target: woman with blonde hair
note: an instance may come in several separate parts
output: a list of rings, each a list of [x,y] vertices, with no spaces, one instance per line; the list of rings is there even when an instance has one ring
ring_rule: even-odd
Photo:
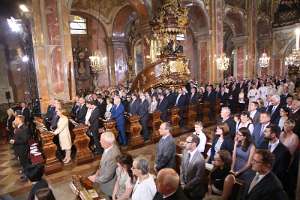
[[[71,160],[71,149],[72,145],[70,132],[69,129],[69,121],[67,116],[66,115],[66,110],[62,109],[58,109],[57,112],[58,117],[59,115],[59,119],[57,125],[57,129],[52,133],[59,136],[59,143],[62,150],[65,150],[65,157],[62,161],[66,164],[70,162]]]
[[[7,113],[7,115],[6,128],[8,132],[9,139],[13,139],[14,130],[13,123],[13,122],[15,118],[15,113],[13,109],[11,108],[10,108],[6,111]]]

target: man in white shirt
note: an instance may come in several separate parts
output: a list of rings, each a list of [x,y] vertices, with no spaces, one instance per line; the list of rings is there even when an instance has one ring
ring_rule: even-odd
[[[199,137],[200,141],[197,147],[197,148],[202,154],[205,150],[206,143],[207,139],[206,136],[203,131],[203,126],[201,121],[196,121],[194,127],[195,127],[195,131],[196,132],[192,133]]]

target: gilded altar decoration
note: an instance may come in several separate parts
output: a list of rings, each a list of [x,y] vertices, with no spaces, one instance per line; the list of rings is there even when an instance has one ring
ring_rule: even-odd
[[[152,30],[152,35],[150,38],[150,55],[147,57],[150,59],[151,63],[138,74],[134,81],[132,90],[147,90],[152,87],[157,87],[163,85],[165,86],[170,85],[183,85],[190,78],[189,62],[183,54],[183,47],[180,41],[185,40],[188,21],[188,13],[187,8],[183,7],[180,0],[163,0],[162,5],[157,14],[150,23]]]

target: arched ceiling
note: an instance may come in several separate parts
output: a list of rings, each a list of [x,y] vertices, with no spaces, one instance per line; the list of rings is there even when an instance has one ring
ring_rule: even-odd
[[[189,21],[189,26],[193,32],[199,34],[208,33],[209,29],[208,27],[209,21],[209,20],[205,14],[201,7],[197,6],[191,6],[190,8],[189,6],[189,11],[188,15]]]

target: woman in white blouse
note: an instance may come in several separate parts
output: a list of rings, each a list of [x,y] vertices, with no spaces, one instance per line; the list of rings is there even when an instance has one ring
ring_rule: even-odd
[[[133,162],[132,170],[133,174],[137,177],[136,183],[133,189],[132,198],[130,199],[135,200],[152,200],[155,195],[157,191],[153,176],[149,173],[149,163],[147,159],[141,157],[137,157]]]
[[[288,119],[289,114],[290,110],[286,107],[282,107],[281,109],[280,107],[280,121],[279,119],[278,125],[283,132],[283,130],[285,121],[289,120]]]
[[[249,102],[258,101],[256,100],[260,97],[259,95],[259,91],[257,90],[255,85],[252,85],[250,90],[248,91],[248,95],[247,95]]]
[[[112,99],[111,98],[107,98],[106,101],[107,105],[106,106],[105,119],[110,119],[111,115],[111,111],[113,104],[112,103]]]
[[[65,150],[65,157],[62,161],[66,164],[70,162],[71,160],[71,149],[72,145],[70,132],[69,129],[69,121],[67,116],[66,115],[66,111],[63,109],[57,109],[57,114],[59,117],[58,123],[57,124],[57,128],[53,133],[59,137],[59,143],[62,150]]]
[[[154,113],[152,112],[156,111],[158,103],[157,98],[155,95],[151,97],[153,98],[152,99],[149,109],[149,113]]]
[[[252,135],[254,128],[254,126],[250,117],[249,113],[245,111],[243,111],[240,116],[240,121],[238,125],[236,130],[238,130],[243,127],[247,128],[249,131],[251,135]]]

